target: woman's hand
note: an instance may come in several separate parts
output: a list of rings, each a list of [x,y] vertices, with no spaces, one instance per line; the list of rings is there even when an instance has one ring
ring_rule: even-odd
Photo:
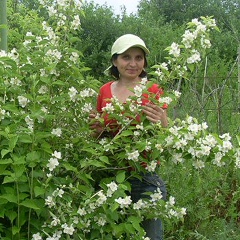
[[[168,125],[167,114],[166,110],[165,110],[158,106],[154,104],[149,103],[149,104],[143,106],[143,111],[146,115],[147,119],[149,119],[151,122],[156,123],[161,122],[161,123],[163,127],[167,127]]]
[[[97,118],[97,113],[93,112],[89,114],[90,123],[89,124],[91,130],[93,130],[93,134],[91,135],[94,137],[98,137],[102,134],[104,130],[104,126]]]

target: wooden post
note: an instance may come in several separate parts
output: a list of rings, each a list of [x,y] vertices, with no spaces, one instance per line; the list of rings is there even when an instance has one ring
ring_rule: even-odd
[[[240,113],[240,45],[238,48],[238,110]]]
[[[4,50],[7,51],[7,0],[0,0],[0,50]]]

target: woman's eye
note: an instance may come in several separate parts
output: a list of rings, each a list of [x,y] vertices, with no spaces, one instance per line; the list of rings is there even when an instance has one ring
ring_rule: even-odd
[[[139,61],[143,59],[143,57],[142,56],[138,56],[137,59]]]
[[[130,57],[128,55],[126,55],[122,57],[124,58],[122,59],[128,60]]]

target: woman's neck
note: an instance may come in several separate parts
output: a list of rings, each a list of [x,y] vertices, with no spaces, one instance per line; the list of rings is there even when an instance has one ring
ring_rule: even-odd
[[[137,84],[141,82],[141,78],[140,77],[136,77],[138,78],[132,79],[121,78],[117,81],[117,85],[119,86],[123,86],[127,87],[127,88],[136,86]]]

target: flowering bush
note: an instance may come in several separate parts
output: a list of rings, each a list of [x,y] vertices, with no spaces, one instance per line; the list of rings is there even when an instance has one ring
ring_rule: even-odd
[[[76,50],[77,39],[75,33],[80,26],[81,2],[71,0],[49,1],[39,1],[49,14],[49,21],[42,21],[41,28],[34,31],[26,31],[23,43],[19,49],[13,49],[8,53],[0,51],[0,72],[3,79],[0,83],[1,101],[0,111],[1,121],[0,132],[1,156],[0,217],[4,219],[0,224],[0,234],[3,239],[32,239],[36,240],[79,239],[147,239],[140,224],[143,218],[160,218],[170,225],[183,219],[188,210],[175,204],[175,198],[170,195],[165,203],[159,190],[150,194],[148,198],[133,203],[129,195],[130,188],[129,176],[141,178],[141,172],[158,172],[172,164],[178,165],[190,162],[198,171],[210,162],[216,167],[230,165],[237,170],[240,166],[239,148],[234,148],[229,135],[216,136],[207,132],[207,125],[191,117],[181,120],[170,121],[170,128],[163,128],[158,124],[150,124],[142,115],[140,123],[135,120],[141,108],[141,96],[152,83],[143,79],[142,84],[134,89],[135,95],[124,106],[115,99],[104,110],[119,123],[118,133],[114,138],[107,136],[97,139],[91,139],[88,124],[88,114],[93,110],[99,82],[84,75],[87,70],[81,62],[81,52]],[[169,54],[168,62],[153,66],[153,74],[157,81],[165,82],[180,77],[187,78],[188,74],[201,59],[201,55],[210,46],[209,31],[216,26],[212,18],[202,18],[201,22],[195,19],[188,25],[188,29],[183,36],[182,45],[175,43],[168,48]],[[172,105],[181,94],[177,92],[169,93],[159,101],[152,95],[151,100],[156,103]],[[143,166],[142,162],[147,162],[147,168]],[[34,19],[40,23],[43,19]],[[144,157],[147,151],[149,158]],[[161,168],[157,168],[160,160]],[[97,117],[102,121],[102,116]]]

